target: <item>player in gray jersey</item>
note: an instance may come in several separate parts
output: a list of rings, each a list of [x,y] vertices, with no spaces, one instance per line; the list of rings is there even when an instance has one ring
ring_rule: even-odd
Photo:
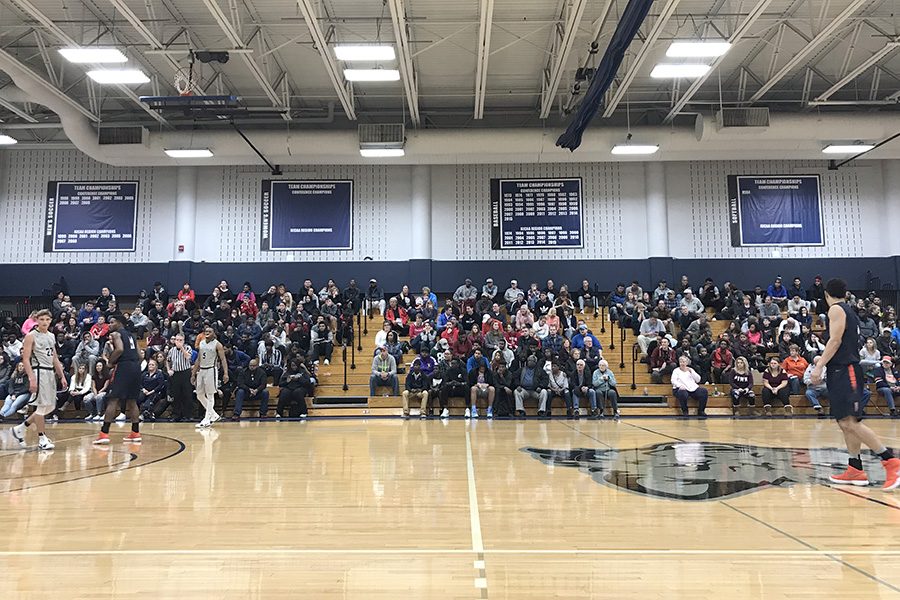
[[[43,450],[53,450],[54,443],[45,435],[45,416],[55,411],[57,407],[57,376],[64,390],[67,386],[64,370],[57,356],[55,335],[49,331],[52,316],[49,310],[39,310],[34,317],[37,323],[35,329],[27,334],[24,340],[21,359],[29,380],[29,390],[32,395],[29,405],[34,406],[34,412],[22,423],[12,428],[12,435],[24,446],[27,428],[35,424],[39,437],[39,448]]]
[[[198,399],[205,408],[205,416],[196,427],[202,428],[209,427],[221,418],[214,409],[215,395],[218,389],[218,376],[219,366],[223,371],[222,383],[227,384],[229,379],[228,368],[223,346],[216,338],[215,330],[208,324],[204,329],[204,336],[198,336],[196,347],[199,356],[192,367],[192,381],[195,386]]]

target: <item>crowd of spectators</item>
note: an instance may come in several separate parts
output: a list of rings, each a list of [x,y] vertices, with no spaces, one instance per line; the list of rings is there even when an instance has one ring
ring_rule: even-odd
[[[691,399],[698,403],[698,415],[705,416],[708,383],[716,395],[730,395],[735,411],[756,409],[755,384],[762,383],[761,406],[767,416],[776,408],[792,414],[791,395],[803,394],[820,413],[828,389],[810,382],[810,373],[823,349],[824,290],[819,277],[806,289],[798,278],[785,288],[780,277],[765,289],[741,290],[726,281],[720,289],[710,277],[694,289],[685,275],[673,288],[664,280],[646,292],[636,280],[602,296],[586,279],[574,291],[550,281],[521,288],[514,279],[504,291],[490,278],[477,287],[469,278],[441,303],[428,287],[415,294],[405,285],[396,295],[386,295],[376,279],[361,288],[353,279],[342,290],[333,279],[320,288],[307,279],[296,293],[281,283],[258,293],[246,282],[236,292],[224,280],[206,295],[197,294],[188,283],[172,295],[159,281],[124,308],[110,289],[76,306],[63,291],[50,303],[60,359],[71,378],[68,391],[60,394],[59,409],[73,407],[87,411],[86,420],[102,420],[110,377],[106,356],[110,353],[108,319],[118,315],[145,344],[140,405],[144,420],[192,420],[196,410],[187,372],[196,356],[195,341],[208,325],[223,344],[231,378],[221,389],[222,412],[233,405],[233,419],[240,419],[249,400],[259,405],[259,416],[268,416],[271,385],[278,385],[277,417],[302,417],[308,414],[307,400],[316,393],[319,366],[331,364],[336,346],[352,343],[354,319],[361,309],[380,321],[372,354],[369,395],[384,393],[402,397],[403,415],[409,417],[411,402],[418,404],[420,417],[449,416],[449,398],[465,398],[465,417],[477,418],[481,407],[487,417],[523,417],[532,407],[541,418],[553,415],[553,399],[562,399],[567,416],[619,417],[617,378],[603,357],[603,347],[583,318],[605,305],[609,320],[632,332],[653,383],[670,383],[685,416]],[[895,417],[894,397],[900,393],[900,374],[894,367],[900,343],[896,312],[873,292],[861,298],[847,295],[860,316],[860,354],[862,366]],[[0,353],[0,417],[8,418],[25,407],[29,394],[19,361],[23,336],[33,324],[6,317],[0,325],[4,353]],[[710,324],[714,320],[728,321],[727,329],[714,337]]]

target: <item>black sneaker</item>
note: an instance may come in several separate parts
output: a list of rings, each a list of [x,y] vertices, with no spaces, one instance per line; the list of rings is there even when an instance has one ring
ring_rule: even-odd
[[[574,416],[575,420],[579,420],[581,415],[580,414],[580,410],[575,410],[574,412]]]
[[[542,417],[546,415],[545,411],[538,410],[537,415],[538,417]]]
[[[566,416],[571,419],[573,416],[573,410],[571,409],[567,409],[566,412]]]
[[[596,408],[592,408],[590,411],[590,416],[595,418],[598,417],[598,411]]]
[[[701,411],[696,415],[701,419],[706,419],[708,415],[707,414],[705,411]]]

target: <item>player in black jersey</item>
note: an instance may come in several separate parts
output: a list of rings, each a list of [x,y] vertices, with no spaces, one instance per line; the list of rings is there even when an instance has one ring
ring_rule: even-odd
[[[111,423],[120,412],[120,403],[124,403],[127,416],[131,419],[132,432],[124,438],[123,443],[141,443],[139,428],[140,420],[138,402],[141,392],[141,379],[140,360],[135,339],[124,327],[118,317],[110,316],[109,320],[110,334],[113,350],[108,359],[112,370],[110,387],[107,396],[107,406],[101,431],[94,444],[109,444],[109,432]]]
[[[861,446],[865,443],[881,460],[886,472],[885,491],[896,489],[900,484],[900,462],[873,431],[861,422],[862,417],[860,407],[865,379],[859,363],[859,323],[857,314],[845,301],[847,289],[847,283],[840,279],[831,279],[826,284],[825,295],[828,306],[826,331],[828,339],[825,349],[811,376],[813,384],[821,384],[824,376],[831,405],[831,415],[835,418],[843,433],[850,457],[848,469],[842,474],[829,477],[831,482],[837,484],[863,486],[869,485],[868,477],[863,469],[860,454]]]

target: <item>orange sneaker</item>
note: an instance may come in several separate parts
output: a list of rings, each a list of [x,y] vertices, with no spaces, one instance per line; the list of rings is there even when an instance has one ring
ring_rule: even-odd
[[[895,457],[885,461],[881,461],[886,471],[886,480],[882,490],[887,491],[893,490],[900,486],[900,459]]]
[[[106,445],[110,443],[110,439],[108,434],[100,432],[97,438],[93,442],[93,444],[98,445]]]
[[[123,443],[141,443],[142,439],[140,433],[136,432],[131,432],[123,439]]]
[[[843,474],[829,476],[829,481],[832,483],[842,485],[867,486],[869,485],[869,481],[865,472],[849,465]]]

